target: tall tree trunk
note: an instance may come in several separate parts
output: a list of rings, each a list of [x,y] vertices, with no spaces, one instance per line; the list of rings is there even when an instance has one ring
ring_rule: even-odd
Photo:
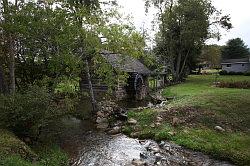
[[[191,49],[189,49],[185,57],[180,71],[180,75],[182,76],[185,68],[186,66],[186,62],[188,58],[190,50]]]
[[[86,57],[82,48],[80,48],[81,52],[82,59],[85,64],[85,70],[87,78],[88,83],[89,93],[91,101],[92,107],[92,112],[94,115],[97,111],[97,106],[94,94],[93,86],[92,84],[90,71],[89,64],[87,56]],[[80,23],[78,25],[80,29],[83,27],[83,23],[82,19],[84,19],[80,16],[75,19]],[[82,38],[81,42],[82,46],[84,42],[83,42],[84,40]],[[80,91],[81,89],[81,82],[80,84]],[[75,13],[80,12],[78,11]],[[77,9],[76,7],[76,10],[79,10]],[[85,38],[86,40],[86,35]]]
[[[0,64],[0,93],[5,93],[5,85],[4,72],[2,67]]]
[[[11,94],[14,94],[16,89],[15,86],[15,61],[14,40],[12,35],[8,31],[8,29],[5,29],[4,32],[5,33],[4,35],[6,38],[8,51],[7,53],[9,61],[9,68],[10,86],[10,90]],[[3,4],[4,13],[3,18],[4,16],[4,21],[8,23],[10,22],[9,18],[8,18],[10,14],[8,0],[3,0],[2,6]]]
[[[85,67],[87,78],[89,89],[89,93],[91,100],[92,107],[93,113],[96,113],[97,109],[96,102],[93,89],[91,78],[89,66],[88,60],[86,58],[85,60]]]
[[[14,48],[14,43],[12,39],[10,41],[10,47],[9,47],[10,49],[9,54],[10,62],[9,66],[10,76],[10,93],[13,94],[15,93],[16,89],[15,73],[15,52],[13,46]]]
[[[181,53],[178,53],[176,65],[175,76],[175,81],[179,81],[180,77],[180,73],[181,61]]]

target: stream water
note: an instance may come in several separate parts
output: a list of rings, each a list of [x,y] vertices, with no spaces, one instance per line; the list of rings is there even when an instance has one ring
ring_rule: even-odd
[[[61,126],[59,139],[61,146],[70,156],[72,166],[114,166],[145,165],[159,165],[180,166],[184,165],[201,166],[228,166],[233,165],[227,162],[215,160],[208,156],[201,153],[192,151],[168,142],[164,142],[158,143],[151,140],[141,140],[130,138],[122,134],[112,135],[108,135],[107,133],[97,130],[95,124],[88,120],[83,121],[73,118],[64,119]],[[146,103],[141,103],[140,106],[141,106]],[[134,104],[130,106],[139,106]]]
[[[93,166],[98,165],[102,166],[107,165],[107,166],[114,165],[129,165],[133,159],[140,159],[140,152],[148,153],[141,145],[138,140],[129,138],[126,136],[121,134],[112,136],[105,133],[106,132],[97,131],[94,124],[90,121],[82,121],[72,118],[70,119],[64,120],[64,124],[67,125],[69,130],[65,131],[61,137],[61,145],[64,150],[70,154],[71,160],[71,165],[76,166]]]

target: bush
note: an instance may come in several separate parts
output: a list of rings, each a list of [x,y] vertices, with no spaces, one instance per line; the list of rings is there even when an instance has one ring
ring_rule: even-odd
[[[228,75],[228,72],[224,70],[223,70],[218,73],[221,75]]]
[[[250,76],[250,72],[246,73],[240,72],[236,72],[230,71],[232,72],[228,72],[224,70],[222,71],[220,71],[219,74],[222,75],[241,75]]]
[[[57,85],[55,89],[55,93],[70,94],[76,94],[79,90],[79,79],[66,79],[64,80],[63,80]]]
[[[246,89],[250,89],[250,82],[246,81],[239,81],[235,82],[221,82],[216,85],[217,87],[224,88],[237,88]]]
[[[232,71],[227,74],[229,75],[243,75],[245,73],[239,72],[232,72]]]
[[[19,136],[24,137],[30,137],[32,140],[38,137],[42,128],[46,126],[51,122],[64,114],[66,111],[60,108],[54,103],[50,94],[45,89],[38,87],[32,87],[25,90],[22,94],[18,93],[14,95],[4,96],[0,96],[0,126],[8,129],[12,131]]]
[[[250,72],[248,72],[243,75],[245,76],[250,76]]]

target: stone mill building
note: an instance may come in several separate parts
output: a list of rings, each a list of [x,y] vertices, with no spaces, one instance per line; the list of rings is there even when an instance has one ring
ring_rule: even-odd
[[[132,57],[113,53],[105,51],[101,53],[101,55],[105,60],[108,63],[115,69],[119,69],[119,70],[128,74],[128,78],[126,83],[120,83],[118,80],[118,83],[113,90],[113,96],[118,100],[128,99],[141,100],[145,98],[149,92],[149,85],[148,78],[151,73],[151,71],[142,63],[139,60]],[[97,81],[92,80],[93,84],[93,87],[95,94],[107,91],[108,90],[108,86]],[[86,81],[84,81],[80,84],[83,88],[87,88],[88,86]]]

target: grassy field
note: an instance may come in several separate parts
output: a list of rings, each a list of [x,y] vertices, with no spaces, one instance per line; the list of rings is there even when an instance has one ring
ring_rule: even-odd
[[[250,134],[249,130],[250,122],[250,89],[222,88],[218,88],[212,85],[216,81],[226,81],[230,82],[237,81],[250,81],[250,76],[220,76],[217,78],[213,75],[207,75],[205,76],[190,76],[185,83],[169,87],[166,88],[163,92],[163,96],[170,97],[174,97],[174,100],[170,102],[164,109],[149,109],[138,112],[130,112],[129,117],[138,120],[138,124],[135,126],[131,126],[127,125],[123,132],[142,138],[152,138],[158,140],[168,140],[187,147],[191,149],[202,151],[213,156],[229,160],[239,165],[250,165]],[[215,126],[221,126],[226,132],[220,132],[215,130]]]

